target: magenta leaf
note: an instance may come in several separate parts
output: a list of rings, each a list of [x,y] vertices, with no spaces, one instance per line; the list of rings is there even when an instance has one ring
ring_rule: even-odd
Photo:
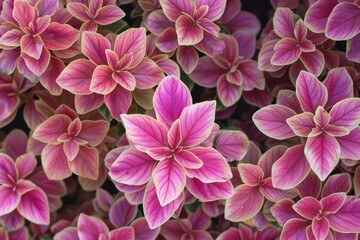
[[[134,229],[131,227],[123,227],[111,231],[109,235],[109,240],[125,239],[134,240],[135,240],[135,236]]]
[[[347,193],[350,191],[351,187],[351,182],[350,175],[347,173],[341,173],[339,174],[335,174],[330,176],[324,185],[322,191],[322,197],[325,197],[338,192],[343,192]]]
[[[285,223],[292,219],[296,218],[300,218],[302,217],[295,212],[295,211],[292,207],[294,203],[292,200],[288,199],[283,199],[281,200],[276,202],[270,209],[270,210],[272,214],[276,219],[279,224],[283,226]]]
[[[348,72],[345,68],[336,68],[330,70],[326,78],[323,82],[328,91],[329,98],[327,104],[326,102],[326,107],[330,107],[334,105],[344,99],[353,97],[353,82],[351,77]]]
[[[314,235],[316,239],[325,239],[327,236],[329,232],[329,223],[327,219],[326,218],[322,218],[320,219],[314,218],[312,222],[312,232]]]
[[[216,101],[206,101],[204,102],[198,103],[184,108],[179,118],[180,120],[180,127],[181,135],[182,139],[181,146],[186,147],[190,147],[198,145],[202,142],[208,137],[211,132],[213,125],[215,117],[215,113]]]
[[[298,46],[298,41],[292,38],[285,38],[283,39],[282,39],[275,45],[274,50],[275,51],[273,56],[271,59],[271,64],[283,66],[284,65],[288,65],[295,62],[300,56],[301,52],[300,48]]]
[[[145,151],[152,148],[159,147],[167,146],[167,127],[161,122],[149,116],[137,114],[130,115],[122,114],[121,117],[123,123],[126,130],[126,135],[129,140],[137,149],[141,151]]]
[[[309,163],[311,168],[323,182],[327,176],[328,176],[338,163],[340,154],[340,146],[335,138],[326,134],[320,134],[319,136],[313,137],[307,139],[304,150],[305,155]]]
[[[182,1],[170,0],[161,0],[159,1],[163,10],[165,14],[171,21],[175,22],[176,20],[182,13],[183,12],[189,15],[191,15],[194,13],[195,7],[195,3],[189,0]]]
[[[90,94],[91,92],[89,89],[92,76],[94,70],[96,66],[88,60],[82,59],[78,59],[73,61],[61,72],[56,81],[61,87],[73,93],[73,94],[84,95]]]
[[[251,186],[255,186],[260,185],[264,177],[264,173],[262,169],[259,167],[255,165],[249,164],[244,164],[240,163],[239,165],[238,163],[238,168],[240,175],[241,179],[244,183],[245,184]]]
[[[178,44],[180,45],[189,46],[194,45],[200,42],[203,38],[203,30],[191,17],[184,15],[183,15],[176,19],[176,31],[178,38]]]
[[[355,159],[360,159],[360,154],[356,147],[360,142],[360,127],[358,127],[353,130],[347,135],[342,137],[338,137],[337,140],[339,142],[340,146],[340,156],[344,158]]]
[[[150,178],[153,171],[155,167],[156,161],[154,160],[146,154],[139,151],[134,148],[129,148],[120,154],[120,155],[111,166],[109,174],[112,179],[119,182],[126,184],[133,185],[140,185],[146,183]]]
[[[276,34],[282,38],[287,38],[285,37],[294,38],[294,33],[293,33],[295,25],[294,22],[293,17],[294,19],[293,13],[290,9],[280,7],[282,8],[277,8],[277,9],[274,15],[273,20],[274,30]]]
[[[244,185],[240,185],[234,189],[234,193],[231,197],[227,199],[225,207],[225,218],[231,221],[238,222],[247,220],[255,216],[260,210],[262,206],[264,201],[264,197],[257,187],[250,186]]]
[[[310,30],[316,33],[320,33],[325,31],[326,26],[328,19],[328,18],[334,7],[338,4],[338,0],[319,0],[310,6],[305,15],[305,20],[304,18],[305,23]]]
[[[186,186],[190,193],[202,201],[213,201],[221,199],[226,199],[233,195],[233,191],[234,191],[232,184],[229,180],[225,182],[205,183],[204,183],[196,178],[189,178],[188,176]]]
[[[30,221],[36,224],[48,225],[50,221],[49,208],[48,198],[47,197],[45,193],[38,187],[26,193],[21,196],[21,200],[17,209],[22,216],[23,216]]]
[[[0,153],[0,184],[13,184],[16,179],[18,179],[18,172],[16,168],[13,160],[7,155],[3,153]]]
[[[348,2],[343,2],[335,6],[329,17],[326,27],[325,33],[328,38],[335,40],[347,40],[357,35],[360,31],[360,27],[358,23],[360,19],[360,13],[357,4]]]
[[[308,71],[316,76],[319,76],[323,70],[325,65],[325,61],[323,53],[318,50],[314,50],[316,51],[308,52],[302,52],[300,56],[300,59],[303,64]]]
[[[294,136],[294,132],[291,129],[286,122],[286,118],[287,119],[297,114],[293,110],[287,107],[280,105],[271,105],[264,107],[259,110],[255,112],[252,118],[254,123],[261,132],[270,137],[280,140],[286,139]]]
[[[331,116],[330,124],[331,124],[344,127],[350,130],[350,131],[354,129],[359,125],[360,121],[360,99],[358,98],[348,98],[336,103],[332,108],[329,113]]]
[[[150,181],[145,191],[144,202],[144,214],[147,221],[149,225],[150,229],[154,229],[158,227],[167,221],[172,216],[182,203],[184,199],[184,195],[182,194],[176,199],[165,206],[161,206],[158,198],[154,184]]]
[[[157,165],[152,174],[156,191],[159,201],[159,202],[162,207],[176,200],[180,196],[184,189],[186,182],[186,176],[183,168],[176,162],[172,159],[167,159],[162,161]]]
[[[33,153],[28,153],[18,157],[15,162],[15,165],[18,171],[18,174],[19,178],[24,178],[33,172],[37,164],[37,161]]]
[[[89,88],[90,91],[94,92],[99,94],[106,95],[113,91],[116,87],[117,83],[113,77],[113,71],[109,66],[105,65],[98,65],[94,70]]]
[[[356,197],[348,197],[345,202],[339,210],[334,214],[327,216],[327,218],[330,224],[330,228],[331,228],[336,231],[344,233],[352,233],[359,232],[360,230],[360,224],[358,220],[357,219],[359,218],[360,214],[360,202],[358,198]]]
[[[145,218],[144,217],[134,220],[131,224],[131,225],[134,229],[136,238],[138,240],[155,240],[159,234],[160,232],[160,228],[150,229],[148,224],[147,223]]]
[[[111,48],[111,46],[110,41],[101,35],[97,33],[93,32],[85,31],[82,35],[81,45],[82,53],[86,56],[94,63],[98,65],[105,64],[107,63],[107,59],[105,54],[105,50]]]
[[[111,205],[109,212],[109,219],[113,226],[120,227],[128,225],[136,216],[137,212],[137,207],[138,206],[129,204],[125,197],[120,197],[116,202]]]
[[[215,149],[211,148],[196,147],[188,150],[196,156],[203,162],[203,166],[198,169],[186,169],[186,172],[189,177],[198,179],[204,183],[224,182],[228,180],[232,177],[231,169],[223,156],[216,151]]]
[[[238,160],[242,159],[245,155],[248,149],[249,143],[249,141],[247,137],[243,132],[239,131],[226,131],[224,132],[223,132],[218,136],[214,145],[219,152],[226,157]]]
[[[299,214],[303,217],[308,219],[311,220],[317,216],[320,210],[322,210],[322,204],[316,199],[312,197],[306,197],[301,199],[297,202],[297,203],[293,205],[293,209]]]
[[[202,167],[203,165],[203,163],[201,159],[193,153],[191,151],[185,150],[183,150],[175,154],[174,155],[174,159],[183,167],[189,169],[198,169]]]
[[[309,223],[310,222],[295,218],[290,220],[285,224],[281,233],[280,240],[291,240],[306,239],[306,229],[309,225]]]
[[[69,48],[72,44],[76,42],[78,38],[78,31],[74,28],[71,26],[67,24],[60,24],[56,22],[51,22],[49,26],[42,32],[41,37],[44,43],[46,48],[50,50],[61,50]]]
[[[310,134],[312,130],[315,126],[314,119],[313,121],[314,116],[315,115],[309,112],[303,112],[305,113],[298,114],[286,120],[287,124],[290,126],[293,131],[297,136],[306,137]]]
[[[70,176],[72,172],[71,171],[69,167],[67,158],[63,150],[63,148],[62,144],[53,145],[49,144],[45,146],[45,147],[41,153],[41,161],[44,171],[45,172],[47,177],[52,180],[61,180],[66,178]]]
[[[114,50],[119,57],[120,58],[126,54],[127,53],[131,53],[133,54],[133,58],[129,67],[130,68],[132,68],[136,66],[140,63],[143,58],[145,54],[146,40],[145,28],[131,28],[122,33],[117,36],[115,41]]]
[[[0,199],[2,203],[0,207],[0,215],[2,216],[10,213],[15,210],[18,206],[20,202],[21,197],[20,196],[17,192],[12,190],[13,189],[6,186],[2,185],[0,187]]]
[[[313,74],[303,71],[301,71],[297,79],[296,84],[296,94],[300,102],[302,109],[307,112],[315,112],[318,106],[325,106],[328,98],[328,93],[326,88]]]
[[[231,106],[238,102],[241,97],[242,92],[242,88],[239,86],[230,82],[226,79],[226,75],[222,75],[218,80],[217,84],[217,88],[218,96],[223,105],[227,107]]]
[[[274,164],[272,170],[272,179],[274,186],[281,189],[290,189],[294,187],[304,180],[307,175],[309,174],[310,168],[309,164],[304,154],[304,145],[297,145],[288,149],[287,149],[283,156],[278,159]]]
[[[185,73],[189,73],[188,74],[194,71],[194,70],[197,66],[199,61],[199,55],[197,51],[191,46],[179,46],[179,47],[176,53],[176,57],[179,64],[181,66]]]
[[[192,101],[190,93],[188,89],[184,83],[174,76],[168,76],[159,84],[154,94],[153,102],[154,108],[156,115],[157,119],[161,121],[170,127],[173,122],[180,117],[181,113],[185,107],[191,105]]]
[[[121,121],[120,116],[122,114],[127,113],[130,107],[132,101],[132,97],[131,92],[128,91],[120,86],[116,86],[114,90],[109,94],[105,95],[104,100],[105,103],[114,119],[118,120],[116,121]]]
[[[78,220],[78,227],[77,225],[79,239],[82,240],[98,240],[101,234],[105,234],[105,236],[108,236],[109,232],[108,227],[99,219],[95,217],[89,216],[85,214],[81,213]]]

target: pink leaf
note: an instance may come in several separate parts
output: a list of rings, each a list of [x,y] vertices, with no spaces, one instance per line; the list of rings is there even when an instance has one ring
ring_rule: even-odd
[[[72,16],[84,22],[91,20],[91,18],[89,15],[89,11],[88,7],[84,4],[80,2],[69,2],[68,4],[67,2],[66,8]]]
[[[195,2],[198,9],[199,8],[202,6],[209,6],[208,11],[204,17],[212,21],[215,21],[219,19],[223,14],[225,10],[226,5],[226,1],[224,0],[201,0]]]
[[[350,190],[352,185],[351,182],[350,175],[347,173],[342,173],[338,174],[335,174],[330,176],[326,182],[323,187],[322,193],[322,197],[325,197],[338,192],[343,192],[348,193]]]
[[[99,94],[93,93],[94,94],[86,95],[76,95],[74,100],[75,102],[75,107],[76,111],[80,114],[84,114],[96,109],[98,109],[104,102],[104,96]]]
[[[333,137],[323,133],[315,137],[308,138],[305,145],[304,152],[312,170],[316,173],[320,180],[324,181],[327,176],[328,176],[338,163],[340,155],[340,146],[336,139]]]
[[[360,143],[360,127],[358,127],[353,130],[346,136],[341,137],[337,137],[337,140],[340,145],[340,155],[342,158],[357,159],[355,160],[360,159],[360,153],[358,150],[357,152],[357,147]]]
[[[97,218],[92,216],[89,216],[83,213],[81,213],[78,220],[78,227],[77,225],[79,239],[82,240],[98,240],[101,234],[105,234],[105,236],[108,236],[109,232],[108,228],[105,224],[104,222]]]
[[[135,77],[136,81],[136,87],[140,89],[148,89],[152,88],[160,83],[164,76],[163,70],[152,60],[147,58],[143,58],[139,64],[134,68],[130,70],[130,73]]]
[[[149,225],[150,229],[154,229],[160,226],[166,222],[172,216],[182,203],[184,199],[184,195],[182,194],[176,199],[165,206],[161,206],[158,198],[154,184],[150,181],[145,191],[144,202],[143,206],[144,208],[144,214],[147,221]]]
[[[17,60],[20,54],[19,55],[19,50],[13,49],[11,50],[2,50],[2,52],[0,54],[0,73],[3,75],[8,75],[14,72],[15,69],[17,65]]]
[[[173,29],[174,23],[172,22],[167,18],[162,10],[158,9],[159,10],[152,11],[147,18],[145,22],[146,27],[150,30],[149,31],[157,36],[161,35],[166,29],[170,27],[176,35],[175,31],[174,27]]]
[[[331,118],[330,123],[331,124],[344,127],[350,130],[350,131],[354,129],[359,125],[360,121],[360,99],[358,98],[347,98],[335,104],[330,111]]]
[[[191,15],[194,13],[195,7],[195,3],[190,0],[179,1],[173,0],[159,0],[160,4],[165,14],[171,21],[175,22],[177,18],[181,16],[184,13]]]
[[[194,104],[185,108],[182,112],[180,116],[180,128],[182,140],[181,146],[186,147],[190,147],[195,146],[199,144],[205,140],[210,134],[212,129],[215,117],[215,113],[216,101],[206,101],[200,103]]]
[[[190,193],[200,200],[208,202],[209,201],[213,201],[221,199],[226,199],[233,195],[233,191],[234,191],[233,187],[230,181],[222,182],[208,183],[204,183],[196,178],[189,178],[188,176],[186,186]]]
[[[98,24],[103,25],[108,25],[113,23],[119,20],[125,16],[125,14],[122,9],[117,6],[109,5],[108,6],[104,6],[100,8],[97,12],[97,15],[95,20]]]
[[[19,0],[21,1],[14,1],[13,14],[14,19],[18,22],[21,27],[28,27],[30,22],[35,22],[36,18],[36,9],[32,6],[26,1],[25,1]]]
[[[277,42],[277,43],[274,48],[274,54],[272,58],[271,59],[271,64],[283,66],[284,65],[288,65],[295,62],[300,56],[301,52],[298,46],[298,41],[292,38],[284,38]]]
[[[265,80],[263,74],[258,68],[257,62],[254,62],[256,61],[249,59],[251,60],[244,60],[239,63],[238,68],[239,69],[241,73],[243,78],[243,82],[242,86],[245,91],[250,91],[256,88],[260,90],[266,89],[265,88]]]
[[[194,45],[200,42],[203,38],[203,30],[193,19],[188,16],[184,15],[181,15],[176,21],[176,31],[178,39],[178,44],[180,45],[189,46]]]
[[[293,18],[294,18],[293,13],[290,9],[280,7],[282,8],[277,8],[275,13],[273,19],[274,30],[276,34],[282,38],[287,38],[285,37],[294,38],[294,33],[293,33],[295,26]]]
[[[303,64],[308,71],[316,76],[319,76],[323,70],[325,65],[325,61],[323,53],[322,53],[318,50],[316,50],[312,52],[302,52],[300,56],[300,59]]]
[[[360,224],[358,220],[360,216],[360,202],[358,198],[356,197],[348,197],[342,207],[334,214],[328,215],[327,218],[330,224],[330,228],[331,228],[336,231],[344,233],[352,233],[359,232],[360,230]]]
[[[199,61],[194,71],[190,73],[190,78],[197,84],[204,87],[210,88],[215,87],[220,76],[226,72],[215,64],[211,58],[206,56],[202,56],[204,57],[200,57]]]
[[[49,144],[47,145],[46,145],[41,154],[42,165],[43,167],[47,177],[52,180],[61,180],[66,178],[70,176],[72,172],[71,171],[68,165],[68,161],[66,156],[63,150],[63,148],[62,144],[54,145]]]
[[[134,240],[135,240],[135,238],[134,229],[131,227],[123,227],[111,231],[109,235],[109,240],[125,239]]]
[[[262,182],[260,190],[264,197],[270,201],[275,202],[276,202],[282,199],[289,198],[291,199],[296,197],[298,195],[298,191],[295,189],[284,190],[276,188],[273,186],[271,177],[268,177]]]
[[[17,192],[12,190],[12,187],[9,187],[2,185],[0,187],[0,199],[2,204],[0,206],[0,215],[2,216],[10,213],[15,210],[18,206],[20,202],[20,196]]]
[[[162,161],[158,164],[154,170],[152,175],[153,177],[157,195],[161,206],[165,206],[173,201],[179,197],[183,191],[186,183],[186,176],[183,167],[181,166],[172,159],[167,159]]]
[[[27,219],[31,222],[37,224],[48,225],[50,221],[49,208],[48,200],[46,194],[38,187],[33,190],[26,193],[21,196],[21,200],[17,209],[21,215]]]
[[[259,70],[264,71],[275,72],[283,68],[283,66],[276,66],[271,64],[271,59],[274,54],[274,47],[278,41],[276,38],[275,40],[269,41],[264,44],[260,50],[258,58],[258,64]]]
[[[305,15],[305,19],[304,20],[307,27],[312,31],[316,33],[320,33],[325,31],[326,26],[328,19],[328,18],[334,7],[338,4],[338,0],[319,0],[321,1],[317,1],[312,5],[310,7],[307,11]]]
[[[76,136],[79,138],[86,141],[91,146],[96,146],[100,144],[104,139],[106,136],[109,129],[109,122],[102,120],[93,121],[89,120],[85,120],[81,122],[82,127],[80,133]]]
[[[62,114],[58,114],[51,117],[37,127],[33,133],[33,138],[34,138],[45,143],[55,144],[58,143],[58,139],[63,133],[67,133],[67,129],[70,124],[71,120],[68,116]]]
[[[44,48],[43,49],[39,58],[40,59],[37,59],[33,58],[25,53],[22,53],[21,57],[22,57],[25,63],[27,68],[34,74],[38,76],[42,75],[46,70],[46,69],[48,66],[50,61],[51,55],[48,49]]]
[[[147,154],[140,152],[134,148],[130,148],[121,153],[121,154],[115,161],[111,166],[109,174],[112,179],[118,182],[130,185],[140,185],[145,183],[149,180],[157,162],[147,155]]]
[[[242,159],[245,155],[248,149],[249,143],[249,141],[247,137],[244,133],[240,131],[229,130],[224,132],[223,132],[218,136],[214,145],[219,152],[226,157],[238,160]]]
[[[360,13],[357,4],[348,2],[342,2],[344,3],[337,4],[334,8],[330,15],[327,23],[325,32],[326,36],[333,40],[346,40],[350,39],[356,35],[360,32],[360,27],[358,23],[360,20]]]
[[[56,22],[52,22],[47,28],[41,35],[42,40],[43,40],[46,47],[50,50],[61,50],[69,48],[70,46],[78,40],[78,31],[74,28],[71,26],[67,24],[60,24]]]
[[[225,182],[230,179],[232,175],[230,167],[223,156],[214,149],[212,148],[197,147],[187,150],[191,152],[196,156],[203,162],[203,166],[198,169],[186,169],[187,175],[192,178],[196,178],[204,183],[208,183]]]
[[[316,239],[325,239],[329,232],[329,223],[327,219],[325,218],[317,219],[316,217],[312,222],[312,231]]]
[[[332,213],[336,213],[342,206],[344,203],[346,199],[346,193],[344,192],[337,192],[335,193],[334,193],[321,199],[320,203],[321,202],[323,209],[324,212]]]
[[[308,196],[316,198],[320,195],[320,192],[322,187],[322,183],[320,179],[318,177],[313,171],[310,171],[306,178],[299,184],[296,187],[299,193],[299,195],[302,199],[303,198]]]
[[[12,158],[15,159],[25,153],[26,153],[28,138],[25,132],[19,129],[15,129],[8,133],[6,137],[2,143],[2,148],[3,152]]]
[[[76,227],[68,227],[55,234],[54,239],[55,240],[77,240],[79,239]]]
[[[89,90],[93,72],[94,72],[96,66],[88,60],[84,59],[78,59],[73,61],[61,72],[56,81],[61,87],[69,91],[74,94],[79,95],[87,95],[92,92]]]
[[[157,37],[156,42],[156,44],[159,49],[160,50],[167,53],[170,52],[174,51],[178,47],[178,43],[176,31],[174,27],[169,27],[162,31],[161,34]]]
[[[145,218],[143,217],[141,218],[139,218],[132,222],[131,225],[134,229],[136,238],[138,240],[155,240],[159,234],[160,232],[160,228],[150,229],[148,224],[147,223]]]
[[[183,167],[187,169],[198,169],[202,167],[203,165],[203,163],[201,159],[196,155],[190,151],[186,150],[183,150],[175,154],[174,155],[174,159]]]
[[[14,180],[15,182],[18,178],[18,172],[16,168],[13,160],[7,155],[3,153],[0,153],[0,184],[14,184]]]
[[[297,114],[293,110],[287,107],[280,105],[271,105],[262,108],[255,113],[252,118],[254,123],[261,132],[270,137],[281,140],[295,136],[293,132],[286,122],[286,118],[287,119]]]
[[[317,216],[322,209],[322,206],[320,202],[316,199],[312,197],[307,197],[300,199],[297,203],[293,205],[293,209],[299,214],[303,217],[311,220]]]
[[[235,188],[234,194],[226,201],[225,210],[225,218],[231,221],[238,222],[247,220],[255,216],[260,210],[264,202],[264,198],[262,194],[257,187],[250,186],[246,185],[240,185]]]
[[[240,175],[241,179],[244,183],[245,184],[251,186],[258,186],[262,182],[264,177],[264,173],[262,169],[259,167],[255,165],[249,164],[244,164],[240,163],[239,165],[238,163],[238,168]]]
[[[143,58],[145,54],[146,40],[145,28],[132,28],[123,32],[116,37],[114,48],[114,51],[118,54],[119,58],[120,58],[126,54],[132,52],[133,54],[133,60],[129,68],[135,67],[136,66],[140,63]]]
[[[113,72],[112,75],[112,79],[120,85],[120,86],[129,91],[133,91],[135,88],[136,84],[136,80],[134,76],[130,73],[126,71],[122,71],[118,72]]]
[[[73,173],[74,173],[82,177],[88,178],[94,180],[98,179],[99,171],[99,154],[98,150],[94,148],[90,148],[86,146],[80,146],[79,152],[74,160],[70,161],[69,162],[69,166]]]
[[[24,178],[33,172],[37,164],[37,161],[33,153],[28,153],[18,157],[15,162],[15,165],[18,171],[19,177],[20,178]]]
[[[132,97],[131,93],[120,86],[116,86],[114,90],[109,94],[105,95],[104,100],[105,103],[107,107],[108,107],[111,114],[117,121],[121,121],[120,119],[120,115],[126,113],[129,109],[132,101]]]
[[[344,99],[353,97],[353,82],[351,77],[348,72],[345,68],[336,68],[330,70],[326,78],[323,82],[328,91],[329,98],[326,104],[326,108],[330,107],[334,105]]]
[[[50,62],[47,69],[46,70],[40,77],[40,81],[41,83],[51,94],[55,95],[59,95],[62,93],[62,89],[55,81],[62,71],[64,70],[65,66],[64,62],[58,58],[54,57],[51,57]]]
[[[290,220],[285,224],[281,233],[280,240],[291,240],[306,239],[306,228],[311,224],[307,221],[295,218]]]
[[[131,205],[128,202],[125,197],[120,197],[116,202],[112,204],[110,209],[109,212],[109,219],[113,226],[118,227],[118,228],[124,226],[128,225],[136,216],[137,212],[137,206]]]
[[[283,199],[279,201],[278,201],[270,208],[271,212],[271,213],[276,219],[278,223],[282,226],[291,219],[300,218],[302,217],[296,213],[292,207],[294,203],[292,200],[288,199]]]
[[[181,113],[185,107],[191,105],[192,99],[189,90],[183,82],[177,78],[173,76],[168,76],[159,84],[154,94],[153,103],[154,101],[154,108],[157,119],[161,121],[170,127],[173,122],[180,117]]]
[[[22,52],[33,58],[38,59],[39,59],[42,53],[43,49],[43,43],[40,37],[34,37],[31,35],[25,35],[21,38],[20,43]]]
[[[279,158],[274,164],[272,170],[272,178],[274,186],[281,189],[290,189],[294,187],[304,180],[307,175],[309,174],[310,168],[309,164],[304,154],[304,145],[296,145],[296,146],[289,148],[282,157]]]
[[[36,5],[37,8],[39,13],[39,16],[44,16],[48,15],[50,16],[54,15],[54,14],[58,8],[59,7],[59,3],[58,2],[54,0],[50,1],[41,0],[37,2]]]
[[[310,112],[303,112],[305,113],[298,114],[286,120],[287,124],[291,127],[293,131],[297,136],[306,137],[307,137],[312,130],[314,127],[315,129],[315,124],[313,118],[314,118],[314,114]]]
[[[238,102],[241,96],[242,92],[242,87],[239,86],[232,83],[228,82],[225,75],[223,75],[219,77],[217,84],[217,88],[218,96],[223,105],[226,107],[232,106]]]
[[[113,71],[109,66],[105,65],[98,65],[95,69],[92,76],[91,83],[89,87],[90,91],[94,92],[99,94],[106,95],[113,91],[118,83],[112,78]]]
[[[356,36],[352,38],[347,41],[347,59],[355,62],[359,63],[360,55],[360,46],[356,43],[358,43],[360,38],[360,34],[357,34]]]
[[[105,54],[105,50],[111,48],[111,44],[109,40],[103,36],[97,33],[93,32],[86,31],[82,33],[81,47],[82,53],[86,56],[94,63],[97,65],[105,64],[107,63],[107,59]]]
[[[145,115],[136,114],[132,115],[128,115],[122,114],[121,117],[124,127],[125,127],[127,136],[129,140],[137,149],[141,151],[145,151],[151,148],[167,146],[167,129],[165,125],[157,120],[149,116]]]
[[[296,84],[296,94],[300,102],[302,109],[305,111],[314,113],[319,106],[325,106],[328,98],[328,95],[326,87],[313,75],[304,71],[301,71],[297,79]]]
[[[176,53],[176,57],[179,64],[182,68],[185,73],[189,74],[194,71],[198,64],[199,60],[199,55],[197,51],[191,46],[179,46],[179,47]]]

